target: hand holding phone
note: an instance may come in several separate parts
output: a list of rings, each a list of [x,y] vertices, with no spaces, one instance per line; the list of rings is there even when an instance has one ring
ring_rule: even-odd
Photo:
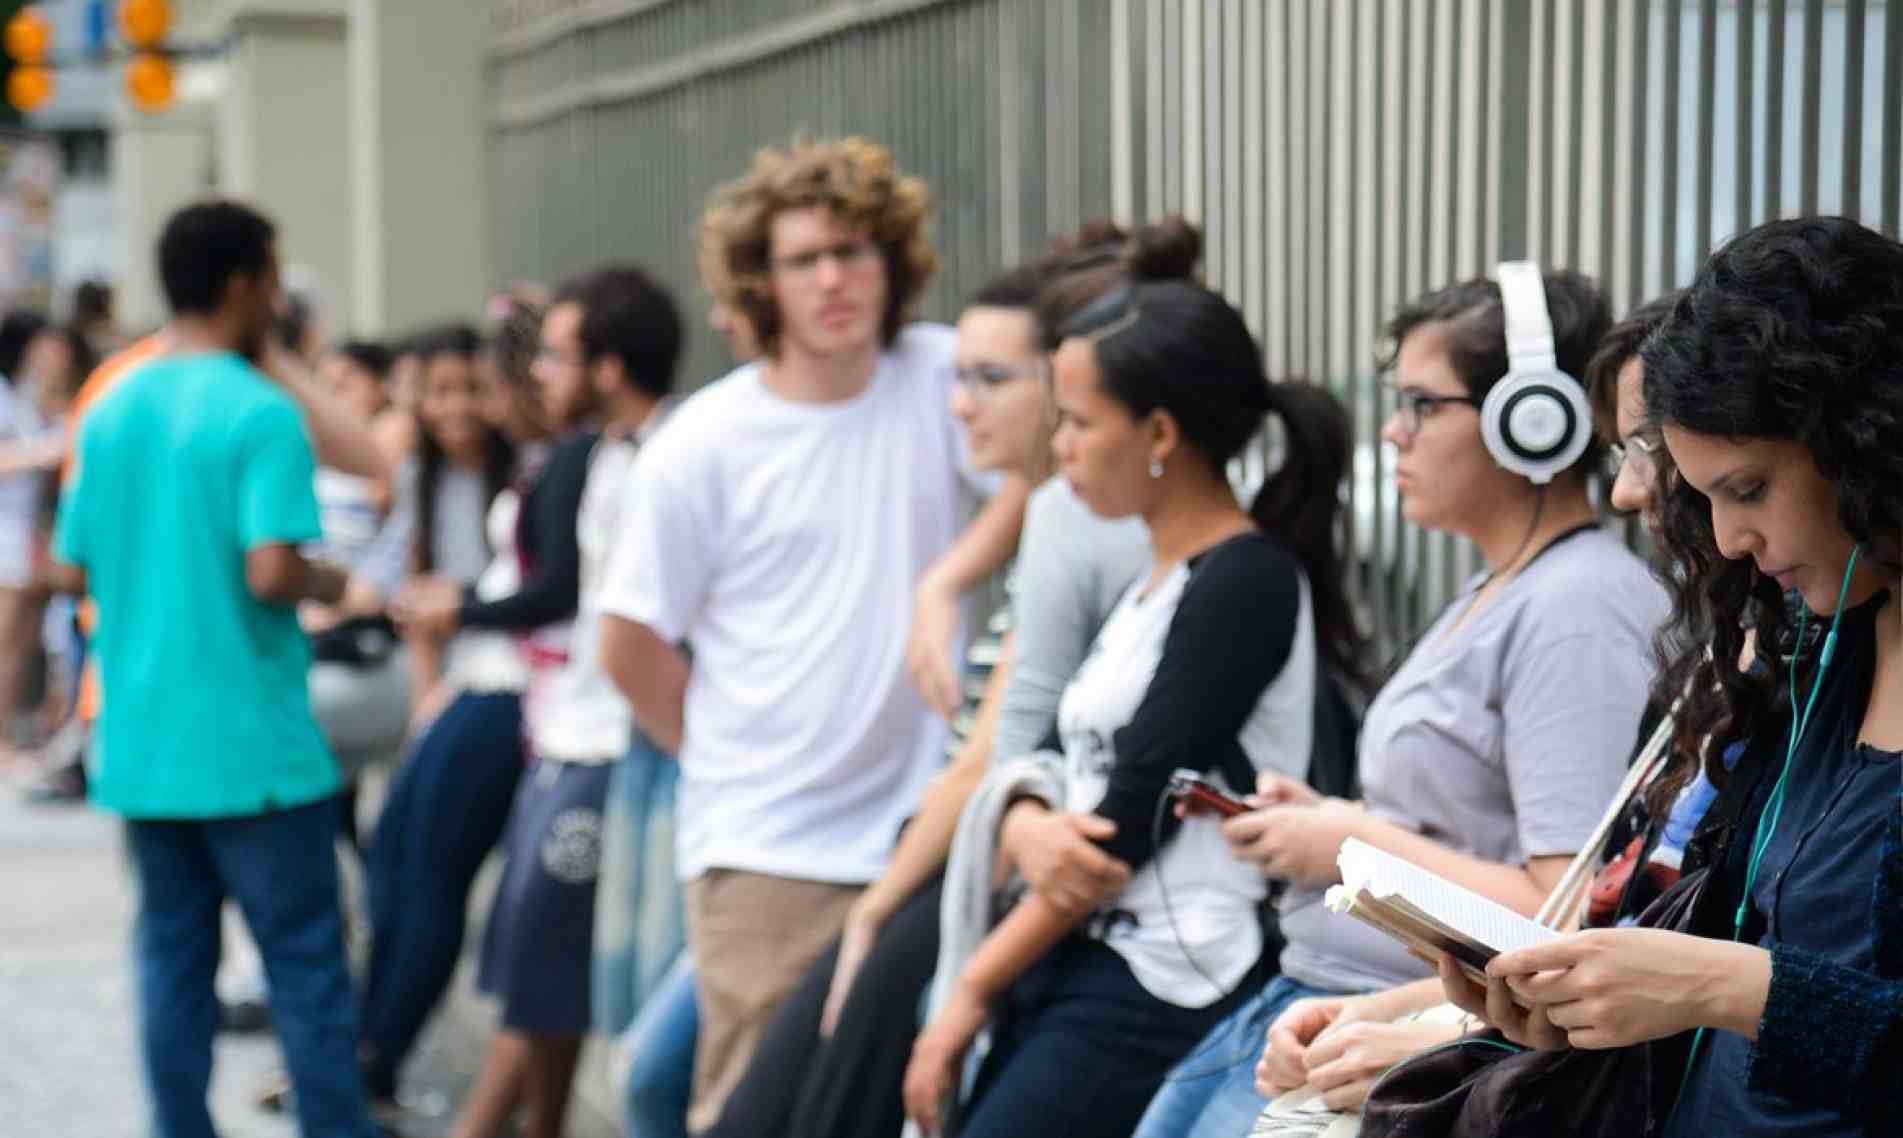
[[[1226,794],[1196,772],[1185,769],[1180,769],[1171,775],[1169,789],[1185,816],[1211,814],[1224,818],[1233,817],[1247,812],[1251,809],[1249,805]]]

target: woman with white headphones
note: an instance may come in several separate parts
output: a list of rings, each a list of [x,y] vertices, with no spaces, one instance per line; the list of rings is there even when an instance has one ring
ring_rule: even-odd
[[[1282,974],[1206,1039],[1153,1100],[1137,1138],[1240,1138],[1268,1104],[1254,1085],[1266,1031],[1285,1011],[1322,1025],[1342,1019],[1386,1020],[1440,998],[1430,971],[1395,941],[1323,905],[1343,840],[1357,837],[1529,916],[1540,908],[1620,785],[1653,670],[1649,641],[1668,611],[1665,596],[1642,563],[1600,527],[1587,483],[1599,460],[1580,374],[1609,322],[1605,304],[1589,281],[1522,262],[1409,302],[1388,322],[1386,366],[1397,404],[1381,435],[1397,451],[1396,482],[1409,522],[1472,540],[1487,565],[1424,634],[1384,685],[1367,712],[1357,757],[1363,800],[1323,799],[1291,780],[1265,780],[1255,810],[1222,824],[1233,854],[1289,885],[1281,900]]]
[[[1656,692],[1687,692],[1677,723],[1679,747],[1700,757],[1721,793],[1686,856],[1686,876],[1705,870],[1683,933],[1651,928],[1593,930],[1494,959],[1485,989],[1461,976],[1445,977],[1450,998],[1487,1018],[1511,1040],[1539,1049],[1647,1047],[1671,1094],[1664,1134],[1894,1136],[1903,1122],[1895,1085],[1903,1059],[1903,621],[1903,245],[1843,218],[1805,218],[1760,225],[1717,251],[1642,351],[1646,411],[1670,455],[1672,476],[1660,484],[1663,548],[1675,564],[1672,641],[1712,647],[1684,655],[1660,677]],[[1794,623],[1793,652],[1774,654],[1762,679],[1738,665],[1743,638],[1780,645]],[[1794,619],[1779,600],[1790,589],[1804,600]],[[1727,772],[1720,756],[1742,742],[1742,758]]]

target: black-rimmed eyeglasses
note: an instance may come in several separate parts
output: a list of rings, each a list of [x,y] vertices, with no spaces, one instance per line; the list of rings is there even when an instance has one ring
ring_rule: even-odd
[[[1450,405],[1465,405],[1478,408],[1482,401],[1478,398],[1466,395],[1434,395],[1414,389],[1389,385],[1389,389],[1394,393],[1401,425],[1410,437],[1420,432],[1423,421],[1443,406]]]

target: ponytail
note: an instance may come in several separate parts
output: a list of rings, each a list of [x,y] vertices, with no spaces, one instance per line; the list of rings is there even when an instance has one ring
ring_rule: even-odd
[[[1280,468],[1266,480],[1249,509],[1257,527],[1274,536],[1294,554],[1308,579],[1319,653],[1329,670],[1363,692],[1372,686],[1365,665],[1365,643],[1345,590],[1345,569],[1337,540],[1342,518],[1340,489],[1351,450],[1348,418],[1339,400],[1320,385],[1301,381],[1269,384],[1269,411],[1282,425],[1287,451]]]

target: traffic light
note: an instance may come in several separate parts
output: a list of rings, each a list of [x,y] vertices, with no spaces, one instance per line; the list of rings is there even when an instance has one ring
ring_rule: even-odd
[[[9,104],[21,112],[31,112],[41,109],[52,100],[56,92],[55,80],[50,69],[37,66],[18,66],[13,69],[7,80],[6,93]]]
[[[5,84],[8,103],[19,111],[30,112],[42,108],[54,98],[56,87],[53,72],[47,67],[53,44],[53,26],[39,6],[29,5],[19,10],[6,26],[4,35],[6,54],[14,64]]]
[[[171,60],[158,52],[140,51],[128,64],[126,74],[126,91],[128,99],[137,110],[148,113],[157,113],[171,108],[175,98],[174,70]]]
[[[5,31],[6,53],[17,65],[40,66],[45,64],[51,51],[54,36],[52,23],[37,5],[29,5],[20,9],[7,24]]]
[[[126,42],[137,49],[148,50],[158,47],[171,29],[172,13],[168,0],[122,0],[119,10],[119,24],[122,35]]]

